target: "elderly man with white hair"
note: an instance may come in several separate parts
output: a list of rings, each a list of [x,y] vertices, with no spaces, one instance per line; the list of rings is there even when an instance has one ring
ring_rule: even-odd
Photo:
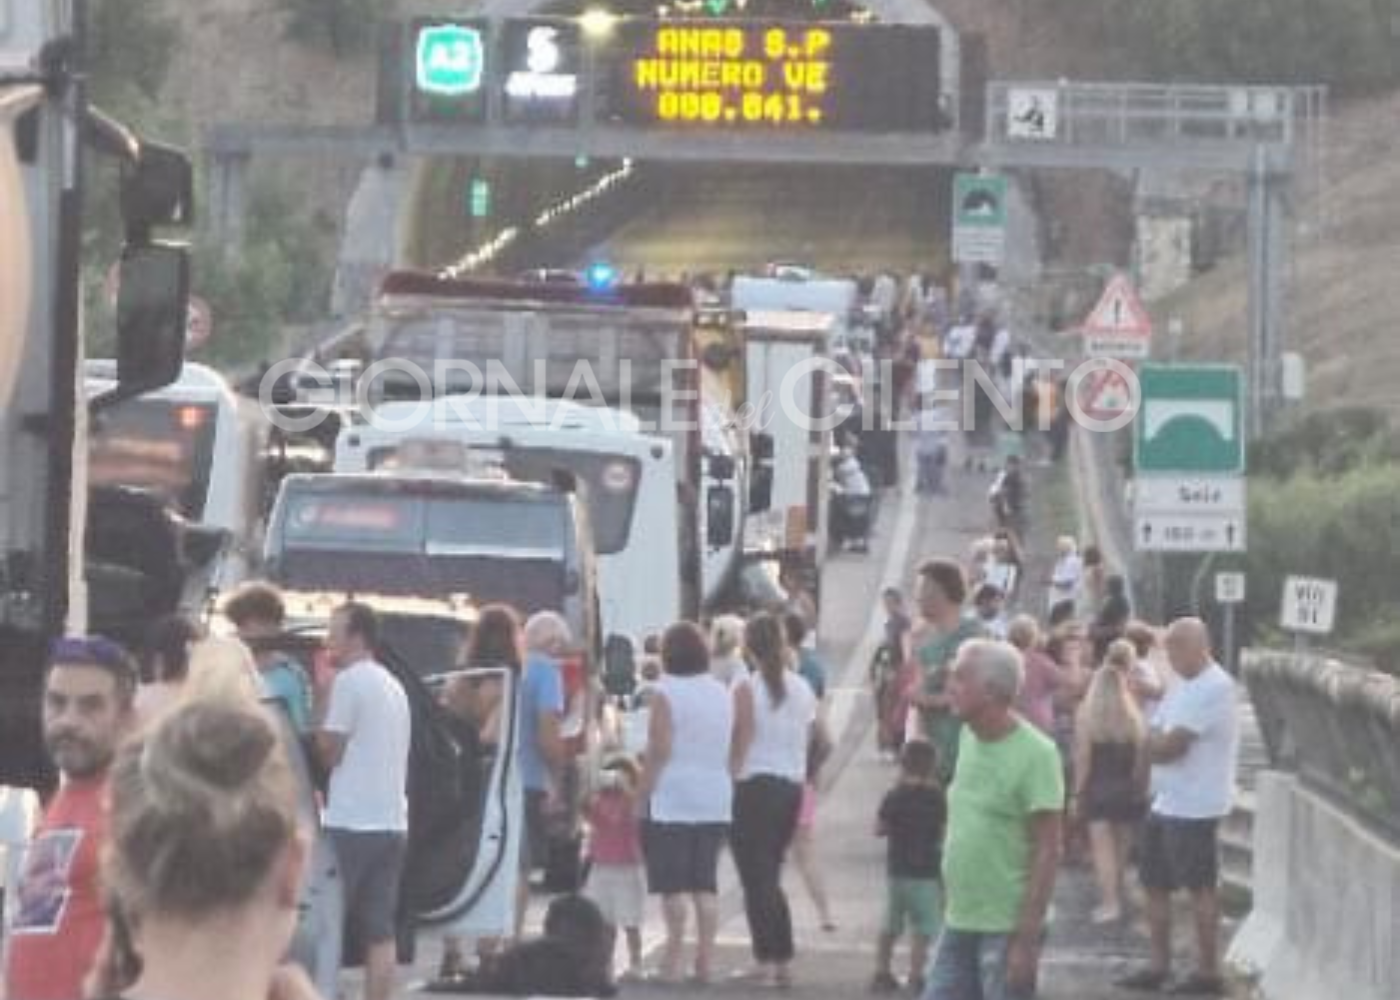
[[[949,817],[942,869],[947,901],[945,925],[923,1000],[1012,1000],[1034,994],[1041,943],[1060,853],[1064,784],[1060,757],[1053,743],[1013,710],[1025,674],[1020,652],[1008,643],[978,639],[963,643],[956,659],[949,692],[953,708],[964,723],[956,771],[949,795]]]
[[[561,731],[566,708],[564,685],[559,659],[568,652],[572,639],[568,623],[560,614],[544,610],[530,617],[523,628],[526,652],[518,699],[519,737],[517,744],[517,762],[524,792],[524,824],[519,860],[520,875],[516,913],[516,938],[521,936],[529,894],[529,873],[545,863],[548,846],[546,813],[551,800],[557,795],[568,752]]]

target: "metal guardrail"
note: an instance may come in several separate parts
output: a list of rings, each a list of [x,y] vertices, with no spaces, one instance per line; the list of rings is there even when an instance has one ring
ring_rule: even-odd
[[[1400,678],[1334,659],[1314,655],[1251,649],[1244,652],[1243,671],[1271,763],[1276,768],[1295,772],[1299,779],[1390,839],[1400,841]]]

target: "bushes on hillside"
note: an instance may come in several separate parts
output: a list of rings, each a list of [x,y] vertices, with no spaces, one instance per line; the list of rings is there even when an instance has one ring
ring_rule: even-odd
[[[1143,75],[1154,79],[1271,84],[1327,84],[1343,92],[1362,93],[1400,84],[1400,7],[1375,0],[1174,0],[1060,0],[1094,7],[1099,24],[1112,25],[1114,42],[1125,43]]]
[[[1284,578],[1292,573],[1336,579],[1340,585],[1336,633],[1329,643],[1393,664],[1400,662],[1400,613],[1396,604],[1396,581],[1400,579],[1400,545],[1395,544],[1400,525],[1400,464],[1371,462],[1337,475],[1307,470],[1282,481],[1257,477],[1251,480],[1248,566],[1251,619],[1262,624],[1277,621]]]
[[[289,15],[287,30],[288,37],[307,45],[324,48],[339,57],[365,52],[375,37],[379,13],[377,0],[281,0]]]
[[[261,361],[280,348],[286,326],[311,321],[324,314],[331,281],[330,252],[315,224],[282,187],[266,179],[251,189],[243,250],[235,257],[218,248],[201,247],[196,257],[194,275],[195,291],[209,302],[216,330],[207,347],[200,352],[198,360],[235,365]]]
[[[1400,460],[1400,439],[1392,433],[1386,413],[1368,407],[1340,407],[1334,409],[1309,413],[1250,447],[1249,468],[1252,474],[1285,479],[1300,471],[1309,470],[1324,474],[1340,474],[1369,462]]]

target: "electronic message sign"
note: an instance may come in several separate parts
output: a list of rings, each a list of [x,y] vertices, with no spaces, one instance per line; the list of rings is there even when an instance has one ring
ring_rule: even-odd
[[[498,73],[502,86],[504,117],[510,122],[571,122],[576,116],[582,87],[580,33],[578,22],[565,20],[513,19],[505,23],[501,50],[498,57]]]
[[[929,132],[941,128],[938,29],[930,27],[803,22],[629,21],[619,23],[603,54],[602,117],[630,125],[745,130],[901,132]]]

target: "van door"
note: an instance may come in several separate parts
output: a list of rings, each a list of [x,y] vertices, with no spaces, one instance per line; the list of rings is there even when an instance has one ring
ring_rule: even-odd
[[[408,785],[410,831],[400,894],[400,959],[412,960],[415,927],[435,927],[467,937],[502,937],[512,932],[523,822],[522,792],[515,763],[519,728],[517,676],[510,668],[457,670],[450,659],[440,664],[424,662],[425,651],[442,645],[435,640],[418,643],[399,641],[405,635],[413,637],[412,616],[389,614],[381,616],[384,637],[381,659],[403,686],[410,705],[413,726]],[[489,687],[496,715],[493,740],[481,739],[482,727],[471,723],[457,710],[458,703],[444,704],[443,691],[452,683]],[[311,663],[322,648],[324,626],[293,639],[289,651],[304,663]],[[360,948],[352,939],[345,945],[346,961],[353,962]],[[434,628],[449,620],[429,617],[423,622]],[[402,651],[413,647],[412,659]]]

